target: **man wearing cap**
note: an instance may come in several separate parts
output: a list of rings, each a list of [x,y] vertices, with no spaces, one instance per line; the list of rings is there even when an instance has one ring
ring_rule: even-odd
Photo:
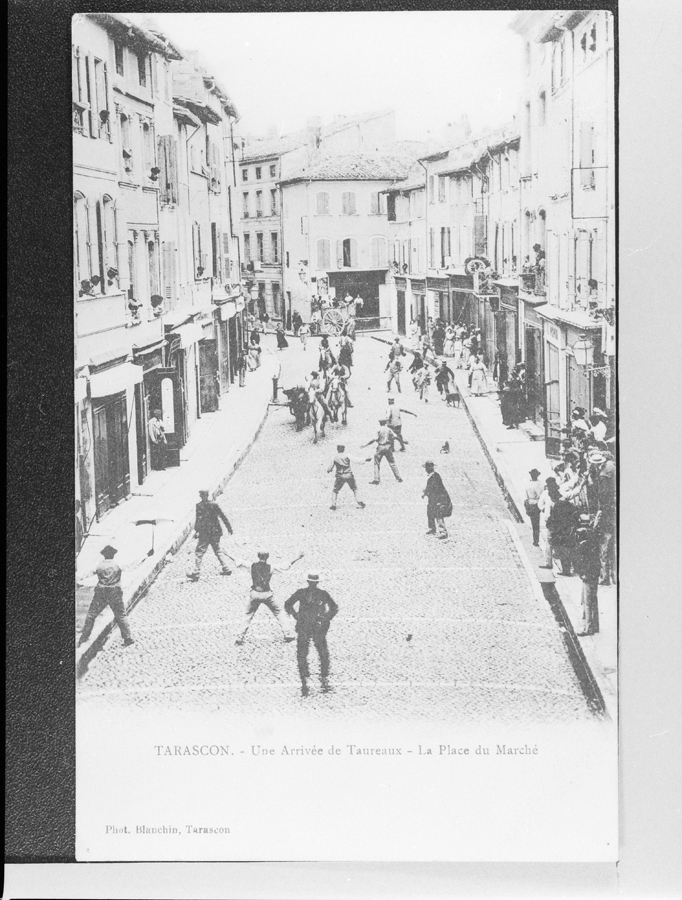
[[[361,447],[367,447],[376,442],[377,446],[374,457],[374,479],[369,483],[377,486],[380,482],[380,464],[383,457],[386,457],[389,465],[397,481],[402,482],[401,478],[394,460],[393,445],[393,433],[387,424],[387,418],[381,418],[379,421],[380,426],[376,438]]]
[[[395,399],[392,397],[388,397],[388,407],[385,416],[389,428],[399,442],[401,451],[405,451],[405,446],[408,442],[403,439],[402,434],[402,424],[401,411],[416,417],[416,414],[408,410],[400,408],[395,405]]]
[[[166,468],[165,463],[165,450],[167,443],[164,427],[162,421],[162,413],[160,409],[155,409],[152,414],[148,423],[148,434],[150,442],[150,460],[152,470],[162,470]]]
[[[398,391],[401,394],[400,373],[402,369],[402,365],[399,358],[397,357],[391,357],[384,370],[389,372],[387,383],[387,390],[390,391],[394,380]]]
[[[445,539],[449,536],[445,527],[444,518],[452,515],[452,502],[439,473],[435,472],[435,464],[429,460],[422,464],[427,474],[427,482],[421,497],[428,497],[427,508],[428,531],[427,535],[437,534],[439,539]]]
[[[95,620],[107,605],[111,608],[116,623],[119,627],[124,646],[128,646],[134,643],[128,622],[120,584],[122,571],[120,566],[114,562],[114,557],[118,551],[110,545],[106,545],[102,550],[101,554],[103,558],[91,572],[85,573],[84,577],[90,574],[96,574],[98,579],[78,644],[80,646],[87,642],[92,632]]]
[[[337,445],[337,453],[327,470],[330,473],[335,470],[335,479],[333,488],[331,509],[335,511],[339,492],[347,483],[352,492],[359,508],[365,508],[365,503],[359,499],[357,491],[357,484],[351,468],[351,462],[363,463],[370,461],[371,457],[364,459],[352,459],[345,451],[345,445]]]
[[[256,612],[262,603],[273,614],[283,633],[285,642],[290,642],[295,639],[290,630],[287,623],[282,614],[282,609],[274,599],[270,584],[271,577],[275,572],[283,573],[293,566],[304,555],[302,551],[287,565],[280,564],[272,565],[268,563],[269,555],[268,551],[260,550],[257,555],[259,559],[250,566],[252,582],[249,600],[246,608],[243,626],[235,642],[239,647],[243,644],[245,636]],[[242,568],[247,568],[249,563],[240,561],[237,565]]]
[[[538,469],[534,468],[529,471],[530,478],[525,487],[525,494],[524,507],[532,526],[533,546],[539,546],[540,512],[538,501],[543,490],[543,487],[537,479],[540,473]]]
[[[221,565],[223,575],[232,575],[228,564],[231,559],[220,549],[220,539],[222,535],[221,519],[225,523],[229,534],[233,534],[231,524],[218,504],[209,500],[209,491],[202,488],[199,492],[201,500],[196,505],[195,535],[198,539],[195,554],[195,564],[193,572],[188,575],[189,580],[198,581],[202,562],[209,545],[212,548]]]
[[[320,675],[323,691],[329,691],[328,679],[330,662],[326,636],[332,619],[338,613],[338,605],[326,591],[319,589],[320,576],[316,570],[308,573],[308,587],[297,590],[285,603],[284,610],[296,619],[297,643],[297,662],[302,685],[302,696],[307,696],[309,692],[307,680],[310,676],[308,661],[309,646],[311,639],[320,657]]]

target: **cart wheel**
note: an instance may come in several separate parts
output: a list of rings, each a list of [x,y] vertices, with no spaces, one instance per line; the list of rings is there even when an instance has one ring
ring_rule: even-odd
[[[340,336],[344,323],[343,315],[336,309],[330,309],[325,312],[322,321],[324,332],[333,336]]]

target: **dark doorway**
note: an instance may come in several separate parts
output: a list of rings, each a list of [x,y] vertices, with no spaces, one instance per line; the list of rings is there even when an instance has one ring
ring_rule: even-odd
[[[198,343],[200,364],[199,369],[200,391],[200,410],[201,414],[217,411],[219,407],[219,375],[217,345],[216,339],[210,340],[204,339]]]
[[[397,321],[398,333],[402,335],[406,335],[406,320],[405,297],[405,291],[397,291]]]
[[[548,457],[559,457],[561,450],[561,422],[559,368],[559,352],[557,348],[546,342],[545,372],[547,380],[544,385],[545,393],[545,452]]]
[[[145,389],[144,381],[135,386],[135,409],[136,431],[137,459],[138,484],[142,484],[147,476],[149,469],[147,427],[149,416],[148,400]]]
[[[93,429],[96,505],[98,517],[115,506],[130,493],[130,472],[129,467],[127,410],[125,392],[106,398],[93,408]]]
[[[544,404],[544,382],[542,365],[541,331],[537,328],[525,325],[525,353],[526,375],[527,409],[529,417],[538,424],[542,423]]]

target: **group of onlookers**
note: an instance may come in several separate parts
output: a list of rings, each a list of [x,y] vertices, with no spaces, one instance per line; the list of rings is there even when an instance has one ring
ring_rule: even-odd
[[[532,468],[526,489],[525,508],[533,529],[533,544],[541,548],[543,555],[543,568],[555,569],[560,576],[579,575],[583,582],[581,635],[594,634],[599,630],[597,586],[615,583],[616,465],[612,451],[613,441],[606,439],[608,428],[606,413],[596,407],[588,419],[585,408],[577,407],[572,414],[571,424],[562,446],[562,458],[554,467],[554,474],[541,483],[538,479],[540,472]]]

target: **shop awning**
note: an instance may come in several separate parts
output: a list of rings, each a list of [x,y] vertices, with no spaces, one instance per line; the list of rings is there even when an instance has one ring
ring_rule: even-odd
[[[125,363],[90,375],[90,392],[91,398],[105,397],[117,393],[142,382],[143,376],[143,367],[129,363]]]
[[[193,323],[177,327],[167,334],[167,337],[180,337],[180,349],[185,349],[203,338],[203,327],[199,324]]]
[[[569,325],[579,330],[601,330],[602,326],[601,321],[590,316],[588,312],[581,310],[565,310],[547,303],[540,307],[536,308],[536,312],[543,318],[560,323]]]

